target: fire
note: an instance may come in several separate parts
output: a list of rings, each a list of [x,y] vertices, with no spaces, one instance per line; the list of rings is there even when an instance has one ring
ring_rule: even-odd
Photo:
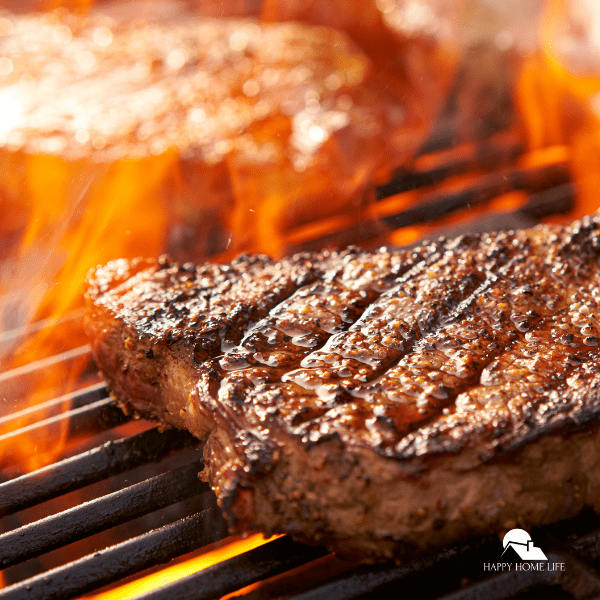
[[[531,56],[525,63],[517,86],[516,95],[530,148],[537,149],[555,145],[562,146],[569,157],[569,164],[573,180],[578,188],[578,202],[575,211],[568,218],[578,217],[596,211],[600,204],[597,191],[600,185],[600,69],[595,70],[588,65],[581,68],[570,54],[568,35],[576,36],[576,32],[586,25],[574,23],[576,10],[582,7],[593,8],[588,3],[565,0],[549,0],[542,15],[540,30],[540,50]],[[600,24],[600,16],[596,7],[589,17],[588,28],[597,28]],[[582,52],[594,57],[596,51],[589,39]]]
[[[387,172],[411,154],[423,136],[440,95],[430,94],[434,81],[425,86],[432,100],[424,106],[405,80],[392,83],[392,75],[380,73],[371,56],[341,31],[296,24],[265,25],[252,21],[205,22],[185,12],[184,3],[173,2],[168,18],[150,14],[155,3],[144,3],[143,19],[131,28],[127,9],[119,18],[95,16],[88,0],[41,0],[44,9],[61,8],[44,14],[0,17],[0,54],[11,54],[0,65],[0,233],[10,264],[0,271],[0,322],[20,332],[19,342],[0,347],[0,362],[9,380],[24,365],[86,344],[78,318],[72,328],[56,325],[80,308],[86,273],[92,267],[118,257],[155,256],[167,250],[180,260],[201,260],[217,254],[220,260],[245,251],[283,255],[291,229],[320,218],[354,215],[370,201],[363,193],[372,174]],[[11,413],[74,389],[87,362],[79,359],[62,368],[48,369],[5,408]],[[10,452],[25,468],[34,468],[56,460],[64,447],[64,431],[60,440],[38,438]],[[415,42],[414,65],[395,65],[404,73],[438,55],[440,46]],[[27,424],[27,416],[0,425],[0,464],[8,447],[1,437]],[[452,64],[451,52],[443,51],[434,71],[444,73],[442,88],[447,85]],[[388,33],[387,47],[401,38],[397,33]],[[33,333],[32,324],[42,320],[49,324]]]
[[[111,590],[85,597],[89,600],[127,600],[141,594],[152,590],[207,568],[265,544],[282,536],[275,536],[266,539],[262,534],[256,534],[244,539],[238,539],[216,549],[204,552],[200,555],[163,569],[155,573],[140,578]]]
[[[123,160],[107,165],[70,163],[58,157],[41,155],[23,156],[24,187],[21,196],[14,200],[26,209],[30,219],[21,235],[21,243],[15,257],[17,275],[4,288],[4,311],[11,309],[11,296],[25,288],[23,340],[5,359],[6,371],[2,377],[6,381],[18,376],[23,365],[36,365],[39,360],[87,344],[81,328],[81,313],[76,312],[81,306],[85,277],[91,267],[115,258],[158,254],[163,250],[166,231],[167,205],[162,194],[166,183],[177,167],[176,154],[171,150],[161,155],[137,160]],[[37,436],[28,443],[24,441],[15,447],[8,439],[2,443],[2,436],[29,424],[32,417],[26,411],[22,417],[0,424],[0,459],[10,451],[11,459],[29,471],[54,461],[62,454],[65,444],[66,426],[61,429],[58,436]],[[81,385],[80,376],[89,361],[89,352],[80,358],[56,364],[52,368],[38,369],[32,387],[25,387],[26,397],[9,407],[9,413],[69,392]],[[74,312],[79,315],[71,327],[57,327],[62,318]],[[31,336],[26,334],[30,325],[41,320],[47,325]],[[37,412],[34,419],[41,420],[46,416]],[[3,181],[7,188],[11,181]]]

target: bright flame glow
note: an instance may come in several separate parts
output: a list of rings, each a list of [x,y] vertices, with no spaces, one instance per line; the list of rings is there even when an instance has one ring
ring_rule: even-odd
[[[86,600],[126,600],[168,584],[191,574],[195,573],[238,555],[263,545],[282,536],[276,536],[266,539],[260,534],[256,534],[247,538],[234,541],[223,547],[210,551],[199,556],[161,570],[114,589],[98,594],[86,596]]]
[[[0,91],[0,134],[5,140],[8,133],[19,126],[24,112],[24,107],[23,98],[18,95],[11,87]]]
[[[600,69],[594,69],[588,64],[583,72],[577,72],[575,66],[568,64],[568,44],[565,40],[565,29],[575,30],[573,9],[576,3],[563,0],[550,0],[546,5],[540,32],[541,52],[533,56],[525,63],[517,88],[517,100],[524,123],[530,148],[539,149],[547,146],[568,147],[569,163],[572,177],[578,188],[578,199],[576,210],[569,215],[570,219],[594,212],[600,205],[598,193],[600,186],[600,117],[595,109],[600,87]],[[585,24],[592,39],[584,49],[588,56],[594,55],[597,33],[600,26],[600,14],[595,4],[594,9],[589,16],[592,22]],[[580,6],[589,9],[591,4],[585,3]]]
[[[62,317],[80,308],[86,275],[90,268],[118,257],[153,256],[161,253],[165,244],[168,204],[163,194],[167,180],[172,179],[178,168],[177,151],[169,151],[161,155],[135,160],[121,160],[109,165],[70,163],[58,157],[26,154],[11,158],[20,168],[0,170],[0,185],[5,189],[17,188],[11,180],[15,173],[23,173],[15,200],[27,219],[22,228],[20,246],[14,254],[14,266],[11,279],[0,281],[0,314],[12,316],[15,311],[16,293],[22,294],[19,310],[21,322],[15,325],[25,327],[32,322],[46,318],[48,325],[32,335],[25,335],[23,342],[0,360],[5,370],[16,369],[45,357],[59,354],[87,343],[81,327],[81,317],[70,327],[55,327]],[[51,415],[41,411],[0,425],[0,465],[6,460],[20,464],[23,470],[34,470],[57,460],[66,449],[67,424],[44,435],[36,434],[15,444],[10,437],[4,443],[1,436]],[[23,389],[21,395],[2,407],[1,416],[67,393],[86,383],[78,381],[89,360],[89,354],[46,369],[39,369]]]

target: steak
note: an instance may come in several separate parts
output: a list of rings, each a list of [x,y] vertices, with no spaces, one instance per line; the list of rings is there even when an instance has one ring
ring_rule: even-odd
[[[600,511],[600,375],[599,371],[600,217],[596,214],[565,227],[541,226],[528,230],[440,239],[409,250],[367,253],[358,249],[298,255],[276,262],[264,256],[243,256],[229,264],[180,265],[164,257],[157,260],[118,260],[90,272],[85,324],[98,365],[123,409],[190,431],[204,441],[206,475],[234,532],[289,533],[299,540],[326,545],[340,554],[374,560],[396,559],[487,533],[547,523],[575,515],[587,506]]]

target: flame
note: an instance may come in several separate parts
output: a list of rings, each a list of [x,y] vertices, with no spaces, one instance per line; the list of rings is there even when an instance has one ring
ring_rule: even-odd
[[[177,83],[186,99],[167,113],[180,116],[182,129],[169,126],[159,140],[143,130],[156,114],[126,133],[144,158],[118,158],[129,152],[127,144],[116,151],[109,139],[75,127],[79,112],[58,119],[57,131],[36,128],[54,109],[49,102],[38,115],[45,87],[38,88],[33,107],[28,89],[29,74],[1,81],[0,100],[0,244],[6,244],[10,265],[0,264],[0,328],[23,330],[20,340],[0,347],[0,365],[10,379],[21,366],[87,344],[80,326],[58,328],[65,316],[80,308],[85,276],[90,268],[115,258],[157,255],[168,249],[178,260],[199,260],[221,251],[220,260],[245,251],[283,255],[291,228],[344,212],[353,220],[366,202],[362,194],[374,171],[390,169],[412,152],[429,126],[424,105],[415,110],[416,97],[408,100],[379,73],[369,56],[337,32],[315,28],[312,34],[298,30],[290,49],[306,38],[307,46],[298,58],[279,58],[279,47],[288,37],[284,26],[273,40],[272,53],[255,50],[245,67],[253,75],[241,83],[246,71],[227,76],[201,63],[196,74],[213,78],[221,98],[204,102],[183,76]],[[93,0],[32,0],[32,6],[56,11],[35,22],[51,28],[52,52],[86,40],[85,58],[96,64],[112,45],[110,70],[126,53],[116,41],[121,29],[97,28],[91,39],[73,39],[74,32],[61,20],[70,8],[86,14]],[[32,378],[21,397],[12,398],[0,410],[12,412],[74,390],[87,363],[82,359]],[[25,465],[40,466],[58,459],[65,443],[65,427],[56,441],[42,436],[9,451]],[[229,33],[227,22],[222,32],[224,45],[207,46],[207,57],[217,52],[242,64],[232,53],[245,48],[260,26],[254,23]],[[69,99],[77,104],[82,82],[89,82],[91,95],[99,94],[98,103],[109,102],[115,88],[102,89],[107,78],[100,68],[97,78],[79,80],[79,68],[87,68],[76,60],[70,67],[78,85]],[[150,75],[140,76],[149,94],[130,92],[138,104],[163,105],[163,94]],[[1,437],[27,424],[28,416],[0,424],[0,465],[10,446]],[[181,50],[172,50],[165,59],[165,67],[178,73],[187,60]],[[18,51],[1,64],[7,78],[18,74]],[[52,100],[59,97],[63,79],[44,83]],[[59,60],[47,65],[49,72],[62,72]],[[121,137],[119,115],[115,117],[114,137]],[[49,324],[33,333],[32,323],[42,320]],[[331,56],[321,46],[330,37]],[[130,47],[126,59],[140,58]],[[123,43],[132,39],[123,27]],[[10,18],[1,26],[13,31]],[[172,2],[176,13],[185,3]],[[84,103],[78,110],[90,112],[90,105]],[[244,116],[238,126],[232,116]]]
[[[516,91],[516,97],[530,149],[538,149],[548,146],[563,146],[569,154],[569,164],[572,177],[578,188],[578,202],[575,210],[568,218],[573,218],[594,212],[600,205],[597,191],[600,185],[600,114],[597,109],[600,96],[600,72],[589,68],[581,73],[570,63],[564,41],[568,29],[575,32],[576,26],[573,21],[573,4],[566,0],[550,0],[545,7],[540,26],[540,51],[532,55],[524,64]],[[593,55],[594,49],[587,46],[586,51]],[[593,18],[597,20],[600,16],[596,13]]]
[[[89,361],[79,317],[71,327],[57,325],[80,307],[86,274],[91,267],[119,257],[152,256],[161,253],[165,243],[168,205],[163,193],[167,181],[179,167],[176,151],[168,151],[161,155],[138,159],[119,160],[111,164],[71,163],[55,156],[25,155],[20,156],[23,182],[21,195],[13,200],[25,208],[29,218],[14,260],[16,266],[12,278],[0,288],[0,314],[11,315],[15,305],[15,294],[21,294],[24,338],[5,360],[4,380],[17,379],[24,364],[36,366],[36,361],[79,347],[83,350],[80,358],[37,370],[35,380],[24,386],[25,398],[15,400],[8,408],[8,414],[81,387],[80,375]],[[31,440],[22,439],[16,447],[9,438],[3,443],[2,436],[48,416],[38,411],[0,424],[0,464],[7,453],[26,470],[36,469],[58,459],[66,446],[67,422],[48,437],[37,435]],[[27,326],[42,318],[47,325],[28,337]],[[0,175],[0,184],[10,189],[14,169]]]
[[[189,575],[200,571],[238,555],[258,547],[276,539],[281,536],[266,538],[261,534],[256,534],[243,539],[238,539],[216,549],[207,552],[178,564],[167,567],[155,573],[140,578],[111,590],[94,595],[86,596],[87,600],[127,600],[165,585]]]

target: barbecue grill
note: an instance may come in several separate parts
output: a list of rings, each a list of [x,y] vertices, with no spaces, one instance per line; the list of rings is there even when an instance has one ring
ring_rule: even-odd
[[[97,376],[88,346],[80,346],[0,374],[0,397],[13,401],[43,373],[76,361],[85,363],[74,391],[0,418],[5,434],[0,437],[0,446],[19,444],[38,435],[56,435],[75,442],[67,447],[67,458],[23,475],[6,455],[0,474],[0,565],[5,587],[0,590],[0,600],[71,598],[123,584],[149,573],[161,573],[162,565],[233,548],[239,543],[229,537],[209,486],[197,477],[203,467],[200,443],[188,433],[174,430],[161,431],[152,424],[136,421],[117,408]],[[543,547],[550,563],[564,563],[564,570],[485,572],[483,563],[500,561],[498,537],[479,539],[400,565],[359,566],[339,560],[322,548],[299,544],[284,536],[264,542],[252,537],[254,547],[214,559],[213,564],[153,590],[137,594],[136,599],[210,599],[237,592],[248,598],[333,599],[397,597],[408,590],[421,596],[458,599],[531,597],[588,598],[600,596],[600,518],[590,514],[532,532],[537,545]],[[466,152],[424,151],[411,171],[397,171],[393,180],[376,189],[376,216],[363,224],[321,234],[316,226],[308,238],[302,229],[291,233],[289,251],[353,242],[377,244],[383,231],[426,224],[432,236],[443,230],[451,236],[463,229],[481,230],[530,225],[541,217],[570,210],[576,194],[565,162],[559,158],[533,167],[516,133],[509,129],[489,137],[484,144],[469,146]],[[499,199],[514,191],[526,195],[512,210],[498,209]],[[419,192],[420,203],[397,211],[403,192]],[[18,330],[5,334],[1,344],[9,345],[29,332]],[[81,328],[81,313],[70,315],[73,326]],[[443,220],[459,214],[464,216],[449,223]],[[27,416],[27,426],[18,425]],[[462,175],[458,187],[453,180]],[[122,597],[117,587],[114,598]]]

